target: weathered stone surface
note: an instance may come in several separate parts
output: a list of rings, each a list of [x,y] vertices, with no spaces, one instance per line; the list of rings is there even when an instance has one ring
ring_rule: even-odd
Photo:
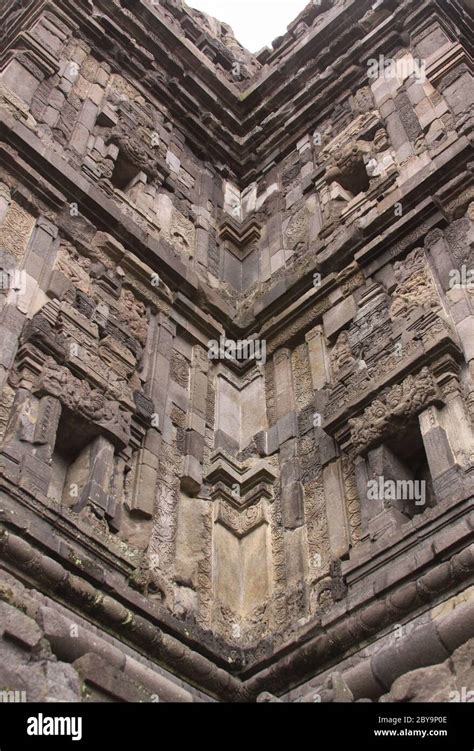
[[[0,211],[0,567],[1,654],[5,679],[38,698],[127,701],[307,699],[319,684],[323,701],[376,700],[397,680],[395,695],[435,696],[437,680],[455,686],[446,657],[471,637],[468,598],[457,602],[472,574],[474,415],[472,113],[473,91],[467,33],[467,0],[394,3],[327,0],[309,3],[273,46],[253,55],[241,46],[228,26],[181,1],[102,3],[99,12],[68,0],[39,5],[10,0],[0,12],[2,40]],[[433,662],[426,691],[402,673]],[[452,614],[432,620],[430,607],[449,606]],[[376,47],[384,58],[370,59]]]
[[[471,639],[456,650],[450,658],[440,664],[410,672],[396,680],[389,693],[381,697],[379,701],[394,703],[403,702],[412,703],[435,702],[474,702],[474,640]]]

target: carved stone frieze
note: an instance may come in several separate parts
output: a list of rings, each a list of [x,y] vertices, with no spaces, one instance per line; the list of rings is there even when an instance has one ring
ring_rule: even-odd
[[[12,201],[3,223],[0,226],[0,248],[6,250],[18,259],[22,258],[26,250],[28,242],[32,234],[35,224],[35,219],[20,205],[16,201]]]
[[[431,404],[441,400],[441,393],[429,369],[424,367],[417,375],[408,377],[401,383],[393,387],[385,394],[374,400],[361,417],[354,418],[349,420],[352,443],[358,453],[362,453],[391,433],[401,430],[404,422],[409,418],[414,416]]]
[[[56,397],[64,406],[96,424],[108,433],[112,434],[120,443],[127,444],[130,439],[130,430],[131,414],[127,412],[116,402],[106,399],[103,393],[93,388],[85,381],[73,376],[67,368],[57,364],[53,358],[47,357],[37,381],[33,387],[33,393],[40,395],[50,395]]]
[[[394,274],[397,281],[397,286],[394,292],[390,313],[392,320],[399,318],[407,318],[414,309],[421,308],[436,310],[441,308],[440,300],[433,282],[423,249],[419,248],[411,252],[404,261],[394,263]]]
[[[227,24],[190,7],[184,0],[96,2],[6,0],[1,4],[0,167],[0,570],[0,687],[11,686],[15,675],[32,702],[35,698],[166,702],[253,701],[375,701],[406,672],[436,660],[472,635],[474,383],[473,304],[472,80],[467,31],[472,0],[322,0],[308,3],[280,37],[254,55],[240,44]],[[231,361],[214,352],[213,341],[253,344],[263,357]],[[425,487],[424,498],[404,498],[411,482]]]
[[[265,509],[261,503],[254,504],[242,510],[238,510],[232,504],[222,498],[218,504],[217,521],[232,531],[234,535],[240,538],[245,536],[259,525],[263,523],[268,523],[268,518]]]

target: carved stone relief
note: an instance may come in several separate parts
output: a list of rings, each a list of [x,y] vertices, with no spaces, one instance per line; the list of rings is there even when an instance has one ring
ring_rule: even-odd
[[[364,411],[363,416],[348,420],[351,430],[352,443],[358,453],[365,451],[393,431],[399,430],[404,420],[419,413],[426,406],[441,399],[441,393],[428,368],[424,368],[415,376],[409,376],[401,383],[393,387],[385,394],[374,400],[371,405]]]

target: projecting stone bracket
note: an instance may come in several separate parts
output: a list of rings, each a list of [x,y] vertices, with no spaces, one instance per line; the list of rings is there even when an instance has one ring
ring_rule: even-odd
[[[270,522],[268,507],[273,500],[273,483],[276,479],[276,475],[268,464],[261,462],[256,466],[249,469],[243,466],[219,453],[217,460],[212,466],[206,480],[212,487],[210,494],[212,499],[216,501],[215,512],[215,519],[228,529],[238,538],[244,537],[261,524]]]
[[[259,501],[255,504],[240,511],[236,509],[233,505],[227,502],[224,498],[217,499],[216,515],[215,520],[221,524],[234,534],[234,536],[240,539],[246,536],[251,532],[262,524],[271,522],[268,515],[267,505],[263,501]]]
[[[242,224],[230,217],[226,217],[219,229],[219,235],[222,241],[227,241],[236,256],[242,259],[252,250],[253,243],[258,242],[260,238],[262,229],[260,223],[256,221],[254,217],[243,223]]]
[[[265,462],[260,462],[250,468],[218,450],[214,455],[214,460],[205,479],[206,483],[215,486],[219,483],[224,487],[229,488],[233,497],[238,499],[237,504],[242,508],[252,502],[253,494],[253,490],[258,486],[265,487],[268,497],[272,497],[271,487],[276,478],[276,474],[271,466]],[[238,492],[232,491],[238,485]]]

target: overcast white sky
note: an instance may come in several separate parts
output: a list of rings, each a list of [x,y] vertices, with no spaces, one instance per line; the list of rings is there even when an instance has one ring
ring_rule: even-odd
[[[256,52],[265,46],[271,46],[271,42],[277,37],[285,33],[287,26],[304,8],[310,0],[186,0],[188,5],[209,14],[231,26],[239,42],[251,52]]]

